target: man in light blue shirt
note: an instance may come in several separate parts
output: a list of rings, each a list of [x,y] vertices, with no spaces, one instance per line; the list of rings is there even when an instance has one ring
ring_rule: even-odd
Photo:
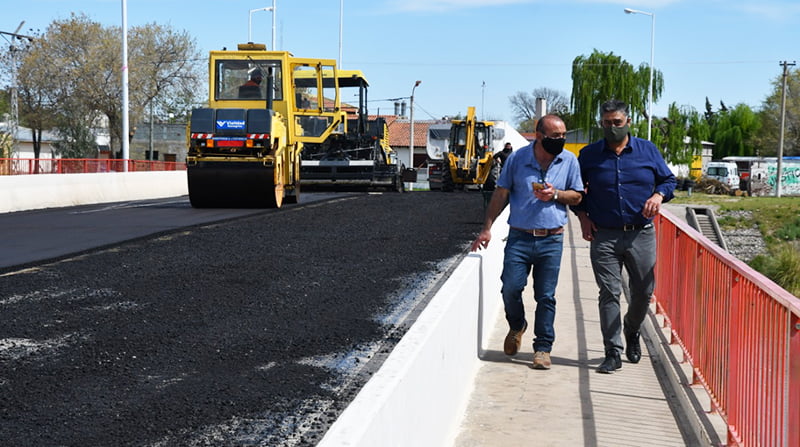
[[[555,339],[554,324],[556,303],[555,294],[562,255],[564,226],[567,222],[567,205],[578,205],[582,199],[583,184],[578,163],[574,154],[563,150],[566,139],[566,128],[562,119],[555,115],[546,115],[537,122],[536,141],[515,151],[507,158],[486,212],[483,228],[471,247],[472,251],[486,247],[491,239],[491,227],[506,205],[510,205],[509,223],[510,228],[504,254],[502,290],[506,319],[510,328],[504,342],[504,353],[514,356],[520,349],[522,337],[528,326],[521,294],[527,283],[527,276],[532,270],[534,297],[537,303],[534,320],[533,369],[549,369],[551,365],[550,353]]]

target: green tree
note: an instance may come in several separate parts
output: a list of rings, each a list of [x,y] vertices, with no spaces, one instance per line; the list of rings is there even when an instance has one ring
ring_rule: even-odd
[[[674,102],[668,107],[668,117],[661,119],[664,124],[661,135],[663,136],[658,147],[662,148],[662,153],[666,161],[674,165],[690,165],[695,156],[702,154],[702,141],[708,139],[710,132],[710,128],[701,115],[693,108],[689,106],[678,107]]]
[[[641,117],[647,118],[648,91],[650,68],[645,64],[640,65],[638,69],[612,52],[604,53],[595,49],[590,56],[577,56],[573,61],[572,76],[573,82],[571,104],[575,126],[588,131],[596,127],[599,116],[599,105],[610,99],[622,100],[629,104],[632,118],[635,124]],[[653,74],[653,101],[657,102],[663,90],[663,74],[656,69]]]
[[[59,141],[56,146],[61,156],[72,158],[92,157],[97,155],[93,135],[90,130],[102,115],[104,101],[121,90],[114,83],[116,79],[114,74],[119,64],[119,50],[115,51],[110,43],[114,38],[112,31],[84,15],[73,15],[68,19],[55,21],[49,25],[42,37],[36,41],[23,66],[29,72],[40,69],[41,63],[52,64],[52,68],[46,71],[47,77],[36,81],[32,88],[47,93],[50,108],[54,109],[54,126],[59,132]],[[108,120],[109,128],[117,123]]]
[[[10,89],[0,90],[0,120],[7,121],[5,117],[10,114]],[[11,139],[9,134],[2,131],[0,131],[0,158],[7,158],[11,156]]]
[[[764,100],[759,116],[761,127],[754,138],[753,142],[759,155],[768,156],[776,156],[779,149],[782,93],[783,85],[782,74],[773,81],[773,92]],[[784,136],[784,155],[800,155],[800,70],[795,69],[788,72],[786,90]]]
[[[4,117],[6,114],[10,114],[10,98],[11,94],[10,89],[6,89],[0,90],[0,117]]]
[[[30,55],[45,43],[41,38],[41,32],[31,32],[35,39],[15,46],[16,52],[16,58],[7,60],[8,64],[5,71],[17,70],[17,83],[19,124],[31,129],[31,135],[33,144],[34,158],[39,158],[41,151],[41,138],[43,130],[52,127],[56,121],[56,111],[54,105],[57,101],[52,84],[49,80],[58,77],[56,67],[48,61],[37,59],[29,59]],[[49,88],[38,88],[43,85]],[[34,169],[38,171],[38,164]],[[16,66],[12,65],[15,59]]]
[[[199,102],[199,97],[207,97],[204,85],[205,71],[200,69],[204,65],[197,62],[207,59],[201,56],[196,48],[196,43],[187,32],[174,30],[162,25],[154,23],[148,25],[131,28],[129,39],[129,64],[131,68],[129,79],[132,102],[136,105],[134,118],[149,121],[151,106],[154,116],[164,116],[171,112],[186,116],[191,107]]]
[[[711,139],[714,143],[713,156],[716,160],[728,156],[755,156],[754,139],[761,126],[761,122],[758,115],[748,106],[742,103],[738,104],[732,109],[726,107],[721,103],[722,109],[716,114],[711,131]]]
[[[62,139],[58,147],[65,154],[76,156],[89,156],[95,154],[92,129],[100,127],[109,129],[112,148],[120,148],[122,136],[121,33],[117,27],[105,27],[82,14],[73,14],[70,18],[52,22],[43,34],[37,37],[26,51],[19,67],[20,112],[21,120],[27,126],[39,131],[53,127],[59,129]],[[194,41],[186,34],[161,25],[153,24],[129,29],[129,116],[133,124],[142,118],[147,107],[157,98],[159,106],[179,112],[187,110],[204,92],[204,88],[199,88],[203,64]]]

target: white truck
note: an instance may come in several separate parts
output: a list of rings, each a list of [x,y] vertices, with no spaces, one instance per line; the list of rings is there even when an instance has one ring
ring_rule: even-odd
[[[716,180],[726,185],[732,189],[730,190],[737,190],[740,186],[740,180],[736,163],[731,161],[711,161],[706,166],[705,176]]]

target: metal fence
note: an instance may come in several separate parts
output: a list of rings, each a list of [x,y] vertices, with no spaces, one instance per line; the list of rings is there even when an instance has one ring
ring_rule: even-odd
[[[665,326],[669,328],[674,342],[680,345],[693,371],[694,384],[702,385],[711,396],[713,411],[718,411],[727,424],[728,445],[800,446],[800,314],[800,300],[722,249],[683,222],[665,212],[656,219],[658,231],[658,258],[655,296],[657,312],[664,316]]]
[[[0,175],[58,174],[89,173],[126,172],[127,165],[127,172],[142,171],[163,171],[186,170],[185,162],[135,160],[113,159],[80,159],[44,158],[36,159],[14,158],[0,158]]]

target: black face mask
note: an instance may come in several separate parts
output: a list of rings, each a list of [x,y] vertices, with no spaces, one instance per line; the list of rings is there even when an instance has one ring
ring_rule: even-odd
[[[629,125],[625,124],[624,126],[618,127],[607,127],[603,128],[604,132],[604,136],[606,140],[610,143],[615,144],[621,143],[628,135],[629,131]]]
[[[545,137],[541,140],[542,146],[546,152],[554,156],[559,155],[563,150],[566,140],[565,138],[553,138]]]

